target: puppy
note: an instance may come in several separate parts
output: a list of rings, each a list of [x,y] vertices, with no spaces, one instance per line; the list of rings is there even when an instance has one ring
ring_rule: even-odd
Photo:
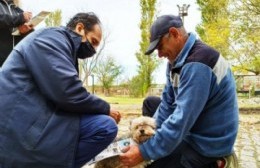
[[[133,140],[135,143],[139,144],[144,142],[155,134],[156,127],[156,123],[154,119],[152,118],[142,116],[132,120],[130,123],[130,136]],[[121,168],[124,166],[123,165],[120,161],[119,156],[115,156],[100,161],[95,164],[94,168]],[[133,167],[134,168],[145,168],[149,163],[150,165],[150,161],[143,161],[143,162]]]

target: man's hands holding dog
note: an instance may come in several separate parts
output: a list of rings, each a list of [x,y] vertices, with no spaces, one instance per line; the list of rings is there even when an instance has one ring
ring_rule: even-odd
[[[121,119],[121,115],[118,111],[114,110],[110,110],[109,116],[110,116],[117,122],[115,123],[119,123]]]
[[[121,154],[120,157],[121,162],[123,163],[125,167],[132,167],[140,163],[144,160],[142,156],[138,146],[136,145],[133,145],[126,147],[124,150],[125,153]]]

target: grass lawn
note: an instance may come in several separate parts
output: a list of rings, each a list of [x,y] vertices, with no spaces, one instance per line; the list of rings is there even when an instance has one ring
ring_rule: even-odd
[[[115,96],[107,97],[103,95],[98,95],[98,96],[110,103],[112,107],[115,107],[115,109],[123,110],[124,111],[140,111],[141,109],[144,98],[135,98]],[[260,112],[260,98],[250,98],[252,99],[238,97],[238,105],[240,109],[240,111],[251,112]]]
[[[133,104],[137,105],[141,105],[144,99],[145,98],[138,98],[122,97],[109,97],[97,95],[101,98],[105,100],[111,104],[127,105],[133,105]]]

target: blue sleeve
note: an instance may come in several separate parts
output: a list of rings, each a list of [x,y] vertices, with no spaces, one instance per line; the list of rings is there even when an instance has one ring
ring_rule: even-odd
[[[153,160],[166,156],[173,152],[190,130],[196,121],[196,120],[202,111],[209,97],[212,74],[211,69],[207,66],[203,64],[199,63],[187,63],[182,69],[180,76],[180,81],[178,91],[178,95],[176,98],[176,108],[172,114],[165,120],[154,136],[143,144],[139,146],[143,157],[148,160],[152,159]]]
[[[155,113],[154,117],[156,120],[157,128],[160,128],[162,123],[165,121],[174,110],[176,106],[174,103],[175,99],[174,93],[173,92],[173,88],[171,84],[170,77],[171,68],[171,64],[168,63],[166,73],[166,84],[163,91],[162,96],[162,100],[159,106],[159,107]]]
[[[109,104],[103,100],[91,94],[84,88],[82,83],[78,75],[75,64],[73,60],[74,50],[72,44],[63,32],[56,31],[52,29],[48,29],[38,35],[36,39],[32,42],[26,46],[25,51],[26,52],[24,60],[36,84],[43,95],[48,99],[53,102],[58,108],[68,112],[92,113],[108,114],[110,109]]]

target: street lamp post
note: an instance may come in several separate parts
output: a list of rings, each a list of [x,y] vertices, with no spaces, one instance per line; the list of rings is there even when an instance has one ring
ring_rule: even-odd
[[[92,80],[92,94],[94,94],[94,76],[95,75],[91,74]]]
[[[179,10],[179,15],[182,19],[184,25],[184,17],[188,15],[188,8],[190,7],[189,3],[187,6],[187,4],[183,4],[183,6],[181,6],[177,5],[177,6]]]

